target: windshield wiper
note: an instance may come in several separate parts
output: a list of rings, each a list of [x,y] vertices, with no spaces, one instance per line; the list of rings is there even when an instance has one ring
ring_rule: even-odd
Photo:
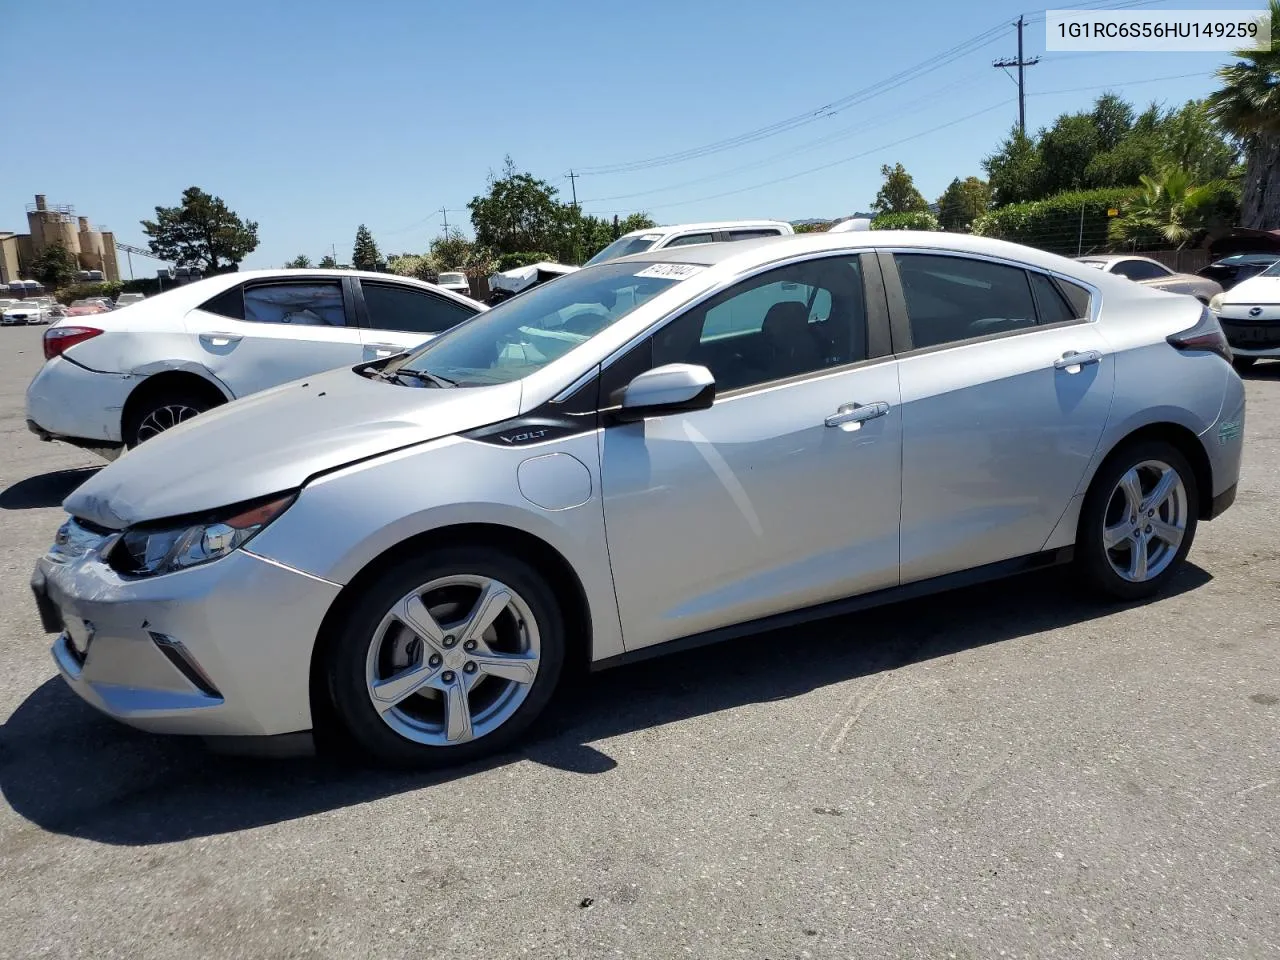
[[[384,379],[393,381],[400,377],[406,377],[418,380],[440,388],[445,388],[458,386],[456,381],[424,371],[400,368],[390,373],[383,372],[379,375]]]

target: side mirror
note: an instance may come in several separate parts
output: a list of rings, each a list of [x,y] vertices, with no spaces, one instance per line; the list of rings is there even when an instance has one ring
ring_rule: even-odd
[[[616,418],[622,421],[636,421],[648,417],[676,412],[706,409],[712,405],[715,394],[715,380],[710,371],[704,366],[677,363],[661,366],[639,374],[622,390]]]

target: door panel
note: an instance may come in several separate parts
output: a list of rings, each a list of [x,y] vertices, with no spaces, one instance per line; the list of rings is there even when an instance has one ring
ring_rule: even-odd
[[[286,284],[248,285],[242,298],[231,304],[225,294],[218,298],[220,314],[200,307],[188,313],[184,321],[204,365],[238,397],[336,367],[361,361],[361,332],[355,328],[340,285],[336,281]]]
[[[1083,323],[1039,330],[902,358],[899,363],[902,392],[903,450],[902,576],[905,583],[1040,551],[1072,497],[1100,440],[1110,407],[1114,382],[1114,363],[1107,344],[1093,324]],[[1057,369],[1054,364],[1070,351],[1099,353],[1097,362]]]
[[[603,434],[602,481],[609,548],[626,647],[633,649],[743,621],[898,584],[901,443],[898,377],[894,361],[887,361],[717,401],[710,409],[610,427]],[[888,412],[871,420],[826,426],[826,420],[851,404],[886,403]]]

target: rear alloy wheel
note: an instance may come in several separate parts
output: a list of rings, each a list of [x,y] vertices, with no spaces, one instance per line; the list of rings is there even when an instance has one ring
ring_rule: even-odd
[[[1098,474],[1082,508],[1076,560],[1086,582],[1102,593],[1125,601],[1154,595],[1175,572],[1191,547],[1197,523],[1198,492],[1193,470],[1175,447],[1163,442],[1145,442],[1134,445],[1111,459]]]
[[[195,394],[160,394],[144,403],[133,413],[125,427],[125,443],[131,448],[210,409],[210,404],[206,399]]]
[[[1257,357],[1243,356],[1233,356],[1232,363],[1236,370],[1243,372],[1253,367],[1257,360]]]
[[[334,642],[329,661],[329,689],[339,718],[359,747],[383,762],[409,766],[432,766],[472,759],[510,743],[537,717],[554,691],[561,669],[564,647],[563,620],[551,588],[524,562],[488,548],[456,548],[398,564],[356,603]]]

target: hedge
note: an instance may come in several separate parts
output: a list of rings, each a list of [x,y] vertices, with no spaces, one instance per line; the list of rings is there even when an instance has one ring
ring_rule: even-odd
[[[870,228],[874,230],[900,230],[937,231],[941,229],[939,221],[933,214],[926,211],[912,211],[908,212],[895,212],[880,214],[872,219]]]
[[[975,234],[1020,243],[1063,255],[1074,256],[1108,248],[1109,210],[1120,210],[1141,191],[1137,187],[1121,187],[1068,192],[1042,200],[1009,205],[994,209],[975,220],[970,231]]]

